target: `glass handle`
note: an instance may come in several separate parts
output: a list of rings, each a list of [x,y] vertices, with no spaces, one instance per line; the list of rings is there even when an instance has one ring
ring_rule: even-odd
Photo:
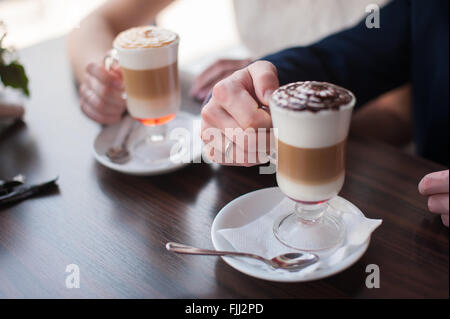
[[[118,54],[116,49],[113,49],[109,50],[103,59],[103,63],[106,70],[109,71],[110,71],[112,66],[117,63],[118,64],[119,63],[118,58]],[[122,99],[126,100],[127,97],[125,91],[123,91],[121,97],[122,95]]]
[[[117,50],[113,49],[109,50],[111,51],[108,51],[103,60],[104,65],[107,71],[111,70],[112,65],[116,63],[118,63],[118,59]]]

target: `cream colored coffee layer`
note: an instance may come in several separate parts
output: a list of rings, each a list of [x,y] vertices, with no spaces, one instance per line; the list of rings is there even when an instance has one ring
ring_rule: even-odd
[[[339,176],[334,180],[330,181],[326,183],[314,185],[301,183],[301,182],[292,180],[292,179],[281,174],[277,171],[277,183],[280,188],[284,194],[291,198],[299,201],[310,202],[317,202],[327,200],[332,198],[337,195],[343,186],[345,177],[345,173]]]
[[[345,140],[347,136],[354,102],[350,104],[342,107],[338,110],[326,110],[314,113],[307,111],[295,111],[281,108],[271,104],[270,108],[273,125],[276,128],[274,132],[275,136],[284,143],[295,147],[304,148],[319,148],[328,147],[339,143]]]
[[[164,117],[173,114],[177,113],[179,109],[181,100],[179,92],[173,94],[162,98],[144,99],[138,99],[128,96],[127,97],[127,107],[128,111],[132,117],[142,119],[154,119]]]

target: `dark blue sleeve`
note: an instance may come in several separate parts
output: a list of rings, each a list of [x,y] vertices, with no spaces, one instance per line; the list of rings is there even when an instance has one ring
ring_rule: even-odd
[[[332,35],[310,46],[289,48],[261,59],[271,61],[277,67],[280,84],[286,84],[291,82],[308,80],[325,81],[346,87],[355,93],[359,105],[363,104],[383,93],[404,84],[410,80],[411,39],[410,34],[410,3],[406,0],[395,0],[380,10],[380,28],[367,29],[365,19],[354,27]]]

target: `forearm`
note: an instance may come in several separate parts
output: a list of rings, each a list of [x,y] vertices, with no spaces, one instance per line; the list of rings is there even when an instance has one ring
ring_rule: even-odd
[[[102,15],[91,15],[82,21],[79,28],[73,30],[68,37],[68,46],[69,54],[75,77],[78,82],[82,81],[85,71],[86,65],[91,62],[97,62],[101,61],[107,51],[111,48],[112,42],[117,32]]]
[[[357,98],[357,105],[365,104],[374,98],[407,82],[410,78],[410,42],[409,2],[405,0],[398,0],[392,2],[381,10],[380,14],[383,18],[381,29],[367,29],[364,19],[354,27],[332,35],[319,42],[306,47],[291,48],[263,58],[271,62],[277,67],[280,84],[285,84],[289,82],[311,80],[331,82],[353,91]]]
[[[110,0],[89,15],[80,23],[80,27],[73,30],[69,36],[68,41],[68,45],[69,53],[76,79],[79,81],[83,80],[84,71],[87,64],[91,62],[100,62],[108,50],[111,49],[113,39],[119,32],[135,26],[151,23],[162,9],[172,2],[171,0]]]

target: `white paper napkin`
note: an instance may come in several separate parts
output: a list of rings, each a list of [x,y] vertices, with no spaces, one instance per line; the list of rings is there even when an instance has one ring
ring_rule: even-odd
[[[254,253],[269,259],[281,254],[296,251],[293,249],[285,246],[277,240],[273,232],[273,226],[276,219],[294,209],[294,202],[286,197],[276,206],[272,210],[255,220],[243,226],[236,228],[221,229],[217,232],[224,237],[233,247],[236,251]],[[376,219],[369,219],[360,215],[346,205],[346,201],[339,197],[330,201],[333,208],[337,209],[344,222],[346,230],[346,236],[341,245],[333,249],[316,253],[320,256],[320,261],[312,266],[306,268],[305,271],[309,272],[321,268],[332,267],[350,255],[369,238],[371,234],[382,222],[382,220]]]

